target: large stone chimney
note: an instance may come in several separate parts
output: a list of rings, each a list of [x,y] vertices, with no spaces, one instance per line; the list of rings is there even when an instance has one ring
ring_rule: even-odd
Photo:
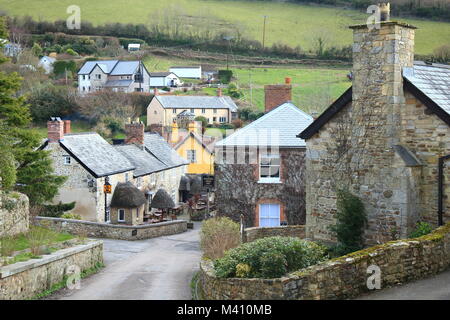
[[[57,142],[63,139],[64,137],[64,122],[58,117],[51,117],[51,120],[47,122],[48,136],[48,141],[51,143]]]
[[[352,82],[353,108],[365,118],[365,123],[369,123],[372,119],[383,126],[385,131],[381,136],[388,138],[388,148],[397,142],[396,134],[400,123],[399,109],[404,102],[402,71],[404,67],[412,67],[414,58],[414,37],[416,28],[407,24],[391,21],[382,21],[372,25],[365,24],[350,27],[353,31],[353,75]],[[389,19],[389,4],[380,4],[381,19]]]
[[[285,78],[285,84],[273,85],[265,85],[264,89],[265,91],[265,111],[266,113],[270,111],[284,103],[292,100],[292,93],[291,78]]]
[[[126,144],[135,144],[138,146],[143,146],[144,144],[144,125],[138,118],[133,121],[128,122],[125,126],[125,132],[126,136],[125,141]]]

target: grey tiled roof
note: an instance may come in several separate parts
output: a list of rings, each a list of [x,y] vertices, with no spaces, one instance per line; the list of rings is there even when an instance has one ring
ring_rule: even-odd
[[[229,109],[233,112],[237,112],[237,107],[233,100],[228,96],[169,96],[165,95],[163,96],[157,96],[155,97],[161,104],[164,108],[175,109],[173,108],[180,109],[200,108],[211,109],[222,109],[224,108]]]
[[[216,147],[227,146],[262,146],[297,147],[306,147],[305,141],[296,137],[297,134],[305,129],[313,122],[313,118],[309,115],[302,111],[289,101],[281,105],[250,124],[239,130],[222,140],[216,143]]]
[[[139,66],[140,61],[130,61],[108,60],[97,60],[95,61],[87,61],[78,72],[79,75],[90,74],[96,65],[100,67],[104,73],[112,75],[130,75],[135,73]]]
[[[79,71],[78,74],[87,74],[91,73],[91,72],[97,64],[98,64],[104,73],[110,73],[114,67],[115,67],[118,62],[118,60],[98,60],[94,61],[87,61],[82,67]]]
[[[76,157],[82,164],[88,168],[98,177],[104,176],[121,172],[129,171],[135,168],[133,164],[98,134],[89,132],[88,133],[66,134],[60,144]]]
[[[167,165],[160,161],[153,155],[149,152],[144,149],[140,148],[133,144],[129,144],[127,145],[115,145],[114,147],[132,163],[136,168],[134,172],[134,176],[136,177],[167,169],[169,169]]]
[[[133,82],[133,80],[109,80],[103,85],[106,87],[129,87]]]
[[[162,162],[168,167],[174,167],[186,164],[188,164],[187,160],[179,156],[177,152],[157,133],[145,133],[144,137],[144,141],[145,147],[150,153]]]
[[[436,104],[450,115],[450,66],[437,64],[428,65],[422,62],[415,62],[415,65],[411,68],[403,68],[403,76],[423,93],[436,103]]]
[[[150,77],[165,77],[169,75],[173,74],[173,72],[150,72]]]
[[[110,75],[127,75],[134,74],[138,68],[140,62],[138,61],[119,61],[112,71]]]

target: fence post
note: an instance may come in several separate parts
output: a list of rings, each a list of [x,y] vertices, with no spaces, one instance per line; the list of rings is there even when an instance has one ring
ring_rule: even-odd
[[[241,241],[242,243],[246,242],[247,239],[246,238],[245,228],[244,221],[244,216],[242,213],[240,216],[240,227]]]

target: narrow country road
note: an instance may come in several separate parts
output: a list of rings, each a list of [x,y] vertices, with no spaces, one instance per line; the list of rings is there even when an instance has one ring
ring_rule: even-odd
[[[194,273],[198,270],[201,255],[199,245],[199,234],[200,224],[195,224],[194,229],[180,234],[139,241],[128,241],[104,239],[104,259],[106,267],[97,274],[81,280],[81,288],[73,290],[63,289],[47,299],[76,300],[146,300],[161,299],[165,300],[184,299],[191,299],[190,282]]]

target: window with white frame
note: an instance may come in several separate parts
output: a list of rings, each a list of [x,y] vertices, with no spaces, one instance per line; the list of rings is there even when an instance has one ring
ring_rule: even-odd
[[[137,187],[140,188],[142,185],[142,177],[137,177],[136,182]]]
[[[129,180],[129,173],[125,173],[125,182],[128,182]]]
[[[206,113],[206,109],[204,108],[202,108],[202,112],[203,114]]]
[[[71,157],[67,155],[65,155],[64,157],[63,155],[64,164],[66,165],[70,165],[71,163]]]
[[[195,112],[194,108],[191,108],[190,111],[191,113],[195,113]]]
[[[219,122],[222,123],[226,122],[226,120],[227,122],[226,117],[219,117]]]
[[[260,155],[259,170],[259,182],[274,183],[280,182],[280,170],[281,164],[280,157],[278,153],[265,153]]]
[[[268,203],[266,204],[260,204],[259,207],[259,227],[273,227],[280,226],[280,212],[281,212],[279,204]]]
[[[173,110],[173,114],[176,114],[177,111],[178,110],[174,108]]]
[[[196,163],[196,150],[187,150],[187,160],[191,163]]]
[[[120,222],[124,222],[125,220],[125,209],[118,209],[118,221]]]

